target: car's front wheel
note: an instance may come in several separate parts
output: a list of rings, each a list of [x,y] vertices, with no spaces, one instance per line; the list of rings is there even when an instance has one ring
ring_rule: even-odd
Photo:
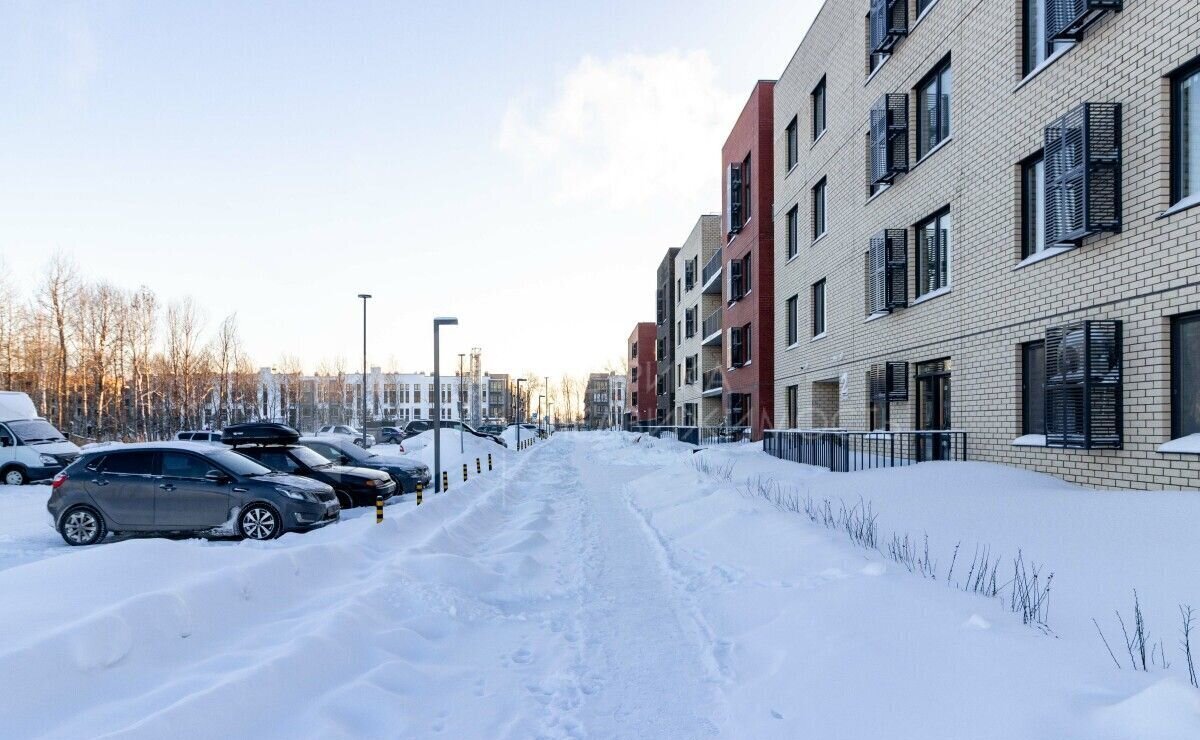
[[[28,481],[28,477],[24,470],[17,468],[12,468],[4,472],[3,477],[3,481],[6,485],[19,486],[26,484]]]
[[[239,526],[241,533],[244,538],[256,540],[269,540],[281,535],[282,524],[279,514],[272,508],[263,504],[254,504],[244,509],[239,518]]]
[[[81,506],[68,511],[60,520],[59,529],[61,535],[68,545],[75,546],[86,546],[95,544],[101,541],[106,533],[106,525],[102,516],[96,510],[86,506]]]
[[[336,491],[336,495],[341,509],[346,510],[353,508],[354,504],[353,500],[349,495],[349,494],[343,491]]]

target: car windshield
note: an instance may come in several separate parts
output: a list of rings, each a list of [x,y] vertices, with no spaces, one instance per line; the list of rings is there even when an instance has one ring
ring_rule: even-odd
[[[375,456],[374,453],[369,453],[353,444],[339,443],[336,448],[345,456],[356,461],[365,460]]]
[[[307,447],[301,446],[290,447],[291,455],[298,461],[311,468],[319,468],[332,465],[332,462],[328,459]]]
[[[206,454],[210,460],[216,463],[231,473],[238,476],[251,477],[273,474],[273,471],[254,460],[246,456],[231,450],[222,450]]]
[[[32,420],[22,420],[8,422],[8,426],[15,435],[26,444],[42,444],[66,441],[65,437],[49,423],[41,418]]]

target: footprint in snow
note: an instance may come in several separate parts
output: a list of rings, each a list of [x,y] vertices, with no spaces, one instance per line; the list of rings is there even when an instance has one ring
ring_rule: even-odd
[[[515,663],[524,665],[533,662],[533,654],[527,649],[519,650],[511,656],[511,660]]]
[[[778,720],[782,720],[783,719],[783,715],[777,711],[772,709],[771,714],[774,718]]]

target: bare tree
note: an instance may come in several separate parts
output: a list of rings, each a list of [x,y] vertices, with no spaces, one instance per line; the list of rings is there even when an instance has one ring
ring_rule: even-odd
[[[70,354],[68,346],[68,315],[77,298],[79,286],[78,272],[74,262],[61,252],[57,252],[52,257],[47,268],[47,273],[38,298],[40,304],[50,315],[57,342],[57,352],[53,359],[55,371],[55,419],[60,430],[66,426],[68,379],[70,367]]]

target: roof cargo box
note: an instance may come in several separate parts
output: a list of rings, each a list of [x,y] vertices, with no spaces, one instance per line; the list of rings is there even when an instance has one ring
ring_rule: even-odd
[[[298,431],[291,427],[284,424],[263,422],[252,422],[225,427],[222,433],[222,442],[229,445],[268,444],[284,445],[296,443],[300,436]]]

